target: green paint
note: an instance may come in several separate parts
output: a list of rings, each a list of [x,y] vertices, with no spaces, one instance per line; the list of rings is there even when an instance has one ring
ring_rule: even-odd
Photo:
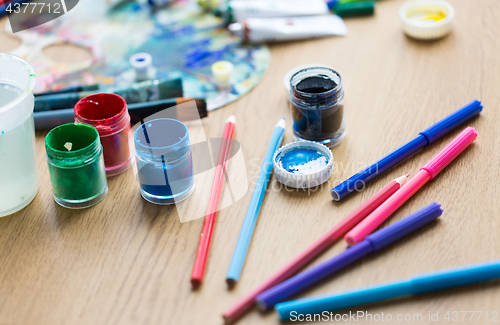
[[[77,208],[90,206],[100,201],[104,196],[107,190],[107,183],[101,144],[99,139],[99,135],[96,129],[90,125],[69,123],[59,126],[50,131],[45,139],[45,143],[47,158],[51,181],[56,202],[64,206]],[[72,144],[71,151],[65,146],[69,141]]]

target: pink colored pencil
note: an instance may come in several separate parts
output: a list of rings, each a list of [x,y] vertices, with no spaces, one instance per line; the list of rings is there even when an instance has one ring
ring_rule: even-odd
[[[292,260],[250,293],[244,297],[238,302],[224,313],[223,317],[226,323],[233,323],[254,305],[255,299],[259,294],[291,277],[309,262],[330,246],[339,238],[385,201],[391,196],[398,191],[408,178],[409,174],[400,177],[392,181],[356,209],[341,221]]]
[[[209,204],[206,213],[194,264],[191,277],[191,282],[194,286],[198,286],[202,284],[207,259],[213,232],[224,182],[224,177],[228,162],[232,140],[234,133],[236,124],[234,115],[230,115],[226,122],[222,138],[222,141],[219,153]]]
[[[477,138],[477,134],[474,128],[467,127],[434,157],[420,169],[419,173],[409,181],[407,185],[388,199],[376,209],[372,213],[346,234],[344,238],[349,245],[353,245],[360,242],[371,233],[379,226],[425,184],[429,181],[433,179],[452,161],[470,145]]]

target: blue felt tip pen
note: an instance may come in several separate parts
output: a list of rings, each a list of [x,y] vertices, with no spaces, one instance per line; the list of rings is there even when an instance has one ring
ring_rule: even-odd
[[[233,285],[239,280],[244,264],[262,203],[266,190],[273,168],[272,157],[281,144],[284,136],[285,126],[285,118],[283,118],[276,124],[259,174],[259,175],[241,230],[233,256],[227,273],[226,280],[229,285]]]
[[[497,260],[489,262],[483,263],[418,275],[411,278],[390,282],[380,284],[342,292],[280,303],[274,306],[282,320],[289,320],[294,313],[301,314],[313,314],[353,307],[384,300],[407,295],[413,295],[436,291],[490,280],[500,278],[500,260]]]
[[[330,190],[331,195],[335,201],[340,201],[358,188],[363,188],[365,184],[375,178],[422,148],[432,143],[454,129],[477,115],[481,112],[483,107],[480,101],[475,100],[466,105],[420,133],[417,137],[375,163]]]

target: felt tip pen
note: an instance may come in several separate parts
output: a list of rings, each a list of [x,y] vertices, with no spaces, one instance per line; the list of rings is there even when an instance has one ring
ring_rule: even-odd
[[[58,90],[48,91],[40,93],[34,94],[35,97],[45,96],[50,95],[54,95],[68,93],[80,92],[91,91],[98,91],[100,87],[99,84],[93,84],[89,85],[85,85],[73,87],[66,88]]]
[[[417,275],[410,278],[341,292],[291,301],[280,303],[274,307],[283,321],[290,320],[293,315],[302,314],[312,314],[321,313],[325,311],[334,311],[408,295],[415,295],[492,280],[500,278],[500,260],[470,265]]]
[[[176,79],[168,80],[151,80],[135,83],[129,87],[125,88],[110,89],[109,92],[117,94],[124,98],[127,104],[137,103],[177,97],[183,97],[182,81],[180,77]],[[35,97],[35,103],[34,112],[38,112],[51,110],[64,109],[74,107],[79,100],[85,97],[97,93],[93,91],[86,91],[82,92],[76,92],[57,94],[53,95],[39,96]]]
[[[335,201],[339,201],[353,192],[361,186],[364,185],[389,169],[410,156],[422,148],[432,143],[454,129],[476,116],[481,112],[483,107],[480,101],[475,100],[466,105],[420,133],[417,137],[396,150],[337,186],[331,189],[330,193]]]
[[[365,0],[357,1],[347,1],[331,0],[327,2],[328,7],[336,14],[341,17],[349,17],[364,16],[373,15],[375,10],[375,1],[369,1]]]
[[[322,280],[365,256],[384,248],[425,225],[439,217],[442,213],[439,203],[431,203],[431,204],[388,226],[368,236],[364,241],[349,248],[336,256],[289,279],[257,296],[257,306],[262,310],[267,310],[272,307],[277,303],[283,301]]]
[[[474,128],[467,127],[435,156],[428,163],[424,165],[416,175],[399,191],[389,198],[343,237],[350,246],[361,241],[378,227],[413,195],[429,181],[435,178],[440,172],[469,146],[477,138],[477,134]]]
[[[128,105],[128,109],[132,124],[140,122],[160,112],[162,118],[170,118],[185,122],[198,119],[203,118],[208,116],[207,103],[205,99],[181,98],[172,98],[168,99],[138,103]],[[74,108],[63,109],[37,112],[34,113],[35,130],[48,130],[60,125],[74,122]],[[190,107],[176,106],[191,101],[195,102],[196,108],[190,109]],[[173,109],[167,109],[172,107],[176,107]]]

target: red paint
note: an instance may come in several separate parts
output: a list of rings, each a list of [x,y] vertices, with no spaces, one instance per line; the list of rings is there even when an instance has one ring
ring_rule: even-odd
[[[101,93],[88,96],[80,100],[75,106],[74,111],[76,123],[85,123],[93,126],[98,130],[103,148],[103,153],[107,176],[117,175],[130,167],[131,157],[131,152],[129,147],[130,131],[130,118],[125,99],[116,94],[106,93]]]

